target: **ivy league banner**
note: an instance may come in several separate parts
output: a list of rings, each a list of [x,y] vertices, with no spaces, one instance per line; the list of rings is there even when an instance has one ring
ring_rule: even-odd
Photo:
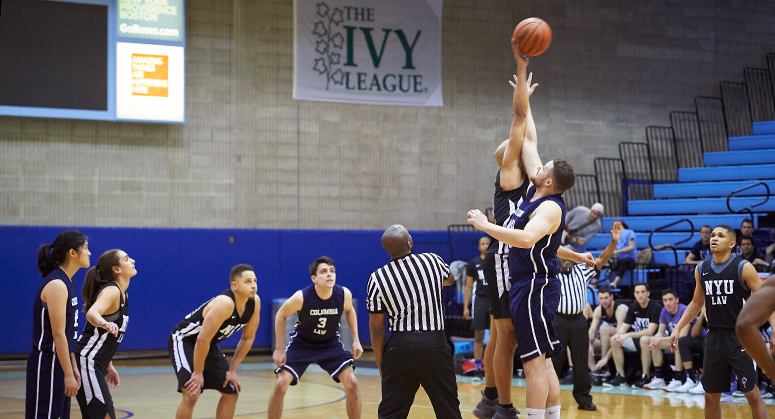
[[[369,104],[427,106],[442,106],[441,61],[441,22],[442,0],[295,0],[294,99]]]

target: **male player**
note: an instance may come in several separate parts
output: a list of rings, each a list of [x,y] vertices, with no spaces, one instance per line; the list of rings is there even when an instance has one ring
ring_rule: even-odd
[[[752,418],[757,419],[767,418],[768,414],[757,385],[757,375],[755,365],[742,346],[735,333],[736,320],[742,309],[746,299],[761,287],[761,280],[752,264],[736,255],[732,255],[732,250],[735,246],[736,232],[728,225],[718,225],[711,233],[710,246],[713,257],[698,264],[695,273],[696,286],[693,298],[671,335],[670,350],[676,352],[680,331],[696,318],[704,303],[706,307],[708,332],[705,339],[704,370],[702,382],[705,393],[705,419],[721,418],[720,398],[722,393],[729,390],[730,367],[738,376],[738,389],[744,393],[752,410]]]
[[[356,312],[352,304],[352,293],[346,288],[336,285],[335,261],[325,255],[315,260],[309,267],[313,284],[297,292],[283,304],[276,314],[275,323],[276,347],[273,357],[276,366],[277,380],[269,399],[268,414],[269,419],[279,419],[282,414],[284,397],[290,385],[296,385],[307,367],[312,363],[316,363],[329,373],[335,382],[343,384],[346,395],[346,408],[349,419],[361,418],[361,402],[356,378],[354,374],[354,359],[358,359],[362,354],[363,350],[359,341]],[[352,353],[345,350],[339,336],[339,323],[344,312],[353,338]],[[298,318],[288,346],[284,348],[284,334],[287,317],[298,311]]]
[[[561,285],[557,277],[559,270],[558,252],[564,227],[565,207],[561,194],[575,184],[575,175],[571,166],[563,160],[555,159],[543,166],[538,154],[536,141],[526,141],[523,145],[523,160],[527,173],[535,173],[525,199],[512,217],[514,224],[513,230],[489,223],[484,215],[478,210],[468,211],[468,222],[511,247],[509,254],[509,268],[512,286],[509,292],[510,313],[526,378],[526,401],[528,418],[533,419],[558,419],[560,412],[560,397],[559,382],[550,357],[563,352],[553,325],[554,312],[559,302]],[[515,118],[527,116],[528,98],[525,71],[527,60],[519,51],[517,41],[512,39],[512,47],[518,66],[518,79],[516,84],[519,100],[514,112]],[[496,412],[495,418],[508,417]]]
[[[233,418],[238,397],[241,387],[236,373],[236,369],[250,349],[259,323],[260,299],[256,294],[257,288],[257,278],[251,265],[241,264],[232,268],[230,275],[231,287],[202,305],[183,319],[173,330],[168,340],[168,352],[178,379],[178,391],[183,394],[183,398],[177,410],[176,419],[191,418],[198,399],[204,389],[215,389],[222,393],[216,412],[216,419]],[[242,337],[236,348],[230,365],[217,343],[243,328]]]

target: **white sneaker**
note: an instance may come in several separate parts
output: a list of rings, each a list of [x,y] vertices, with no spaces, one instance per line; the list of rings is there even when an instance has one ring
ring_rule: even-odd
[[[673,389],[673,391],[677,392],[678,393],[685,393],[695,387],[697,383],[694,382],[691,378],[687,377],[686,382],[683,384]]]
[[[663,391],[668,392],[675,392],[677,388],[682,386],[683,384],[680,380],[676,379],[672,379],[669,384],[665,387],[664,386]]]
[[[648,383],[643,386],[643,389],[648,390],[656,390],[664,388],[666,384],[664,380],[664,379],[655,377]]]
[[[705,391],[703,387],[701,382],[700,382],[696,384],[696,386],[689,390],[689,393],[694,394],[705,394]]]
[[[745,395],[742,391],[738,390],[737,390],[733,392],[732,396],[735,397],[745,397]]]

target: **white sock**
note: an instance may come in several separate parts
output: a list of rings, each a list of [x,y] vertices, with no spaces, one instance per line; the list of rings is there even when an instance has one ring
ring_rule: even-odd
[[[547,408],[546,411],[545,418],[548,419],[559,419],[560,415],[561,405],[557,405]]]
[[[545,409],[535,409],[527,408],[526,410],[528,419],[544,419],[545,411]]]

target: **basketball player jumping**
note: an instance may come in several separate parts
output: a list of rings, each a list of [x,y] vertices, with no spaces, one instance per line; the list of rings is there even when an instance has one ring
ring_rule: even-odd
[[[736,319],[740,313],[747,298],[761,288],[761,280],[752,264],[742,258],[731,253],[735,245],[736,233],[730,226],[719,225],[711,232],[710,247],[713,257],[698,264],[694,273],[696,284],[693,299],[686,309],[681,319],[671,335],[669,348],[672,352],[676,352],[680,330],[696,318],[704,304],[706,308],[708,332],[705,340],[703,386],[705,390],[705,419],[721,419],[721,408],[720,403],[721,393],[730,390],[730,367],[738,376],[738,389],[744,393],[752,410],[752,418],[757,419],[767,418],[768,414],[757,384],[757,375],[755,365],[742,346],[735,333]]]

